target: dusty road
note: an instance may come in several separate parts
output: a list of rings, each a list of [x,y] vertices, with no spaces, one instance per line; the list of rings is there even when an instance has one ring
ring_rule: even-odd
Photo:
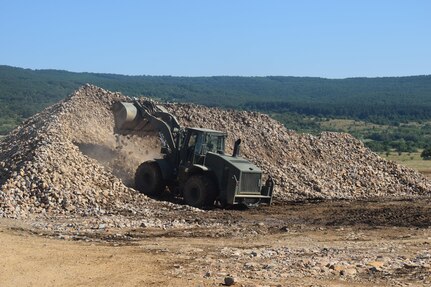
[[[207,213],[208,219],[231,218],[232,223],[244,227],[233,232],[229,231],[229,226],[207,229],[172,229],[164,230],[147,228],[112,230],[107,229],[83,234],[58,234],[38,231],[21,222],[4,219],[0,221],[0,286],[221,286],[226,276],[231,275],[237,282],[234,286],[430,286],[431,282],[431,209],[429,200],[390,202],[327,202],[278,205],[249,210],[211,211]]]

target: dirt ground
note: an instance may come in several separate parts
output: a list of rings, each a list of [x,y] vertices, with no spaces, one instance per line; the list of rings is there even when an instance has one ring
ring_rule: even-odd
[[[378,201],[356,202],[345,201],[327,202],[301,202],[242,210],[213,210],[206,213],[208,219],[229,218],[233,225],[242,227],[233,232],[227,226],[185,229],[154,229],[148,228],[111,230],[107,229],[85,234],[58,234],[36,230],[25,223],[14,220],[0,219],[0,286],[223,286],[225,277],[231,276],[236,280],[235,286],[431,286],[431,258],[431,199],[404,201]]]

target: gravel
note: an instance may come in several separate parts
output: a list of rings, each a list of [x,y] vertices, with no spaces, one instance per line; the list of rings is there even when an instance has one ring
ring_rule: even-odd
[[[127,100],[125,96],[87,84],[62,101],[31,117],[13,131],[0,142],[0,217],[25,218],[35,214],[55,215],[106,216],[119,215],[130,212],[155,220],[173,210],[183,209],[191,214],[200,213],[196,209],[169,203],[155,201],[131,189],[134,170],[141,162],[159,156],[160,141],[155,135],[135,136],[121,136],[113,134],[114,122],[111,107],[114,102]],[[165,104],[167,108],[177,117],[183,126],[205,127],[228,132],[228,152],[232,152],[233,142],[238,138],[243,139],[242,154],[276,179],[275,199],[280,202],[302,199],[362,199],[379,197],[396,198],[430,196],[431,182],[417,172],[383,159],[369,150],[358,140],[348,134],[326,132],[316,136],[299,134],[285,128],[278,122],[263,114],[251,112],[218,109],[188,104]],[[153,224],[149,220],[135,224]]]
[[[287,130],[282,124],[264,114],[252,112],[219,109],[187,104],[170,104],[166,107],[177,117],[182,126],[205,127],[228,132],[228,152],[232,152],[234,141],[238,138],[242,139],[241,149],[243,156],[251,160],[263,169],[267,174],[271,174],[276,180],[275,198],[280,201],[315,199],[342,199],[401,198],[427,196],[431,195],[431,182],[418,172],[384,159],[364,146],[363,143],[349,134],[344,133],[324,132],[317,136],[306,134],[299,134],[291,130]]]

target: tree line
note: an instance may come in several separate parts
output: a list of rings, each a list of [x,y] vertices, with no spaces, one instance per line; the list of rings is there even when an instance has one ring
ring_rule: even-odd
[[[317,123],[319,118],[347,118],[395,127],[392,133],[382,133],[378,131],[357,135],[371,140],[369,144],[372,149],[393,148],[395,144],[401,147],[407,146],[415,148],[424,146],[424,136],[429,132],[426,127],[419,136],[415,135],[418,130],[408,132],[398,127],[404,123],[413,122],[425,122],[431,119],[431,76],[330,79],[311,77],[289,77],[279,76],[257,77],[236,77],[224,76],[202,77],[142,76],[129,76],[113,74],[89,73],[79,73],[57,70],[32,70],[0,65],[0,134],[5,134],[24,119],[38,112],[47,106],[64,98],[85,83],[90,83],[112,91],[118,91],[130,96],[145,96],[168,102],[189,102],[211,106],[259,111],[276,115],[288,126],[298,126],[300,131],[319,131],[321,127]]]

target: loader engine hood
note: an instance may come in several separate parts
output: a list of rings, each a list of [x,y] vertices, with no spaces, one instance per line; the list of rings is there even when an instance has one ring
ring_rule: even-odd
[[[216,176],[220,190],[220,197],[228,199],[228,204],[243,203],[257,203],[262,201],[270,203],[272,195],[272,187],[270,191],[266,189],[262,180],[262,170],[258,167],[246,159],[241,157],[236,157],[214,153],[211,152],[206,155],[205,164]]]

